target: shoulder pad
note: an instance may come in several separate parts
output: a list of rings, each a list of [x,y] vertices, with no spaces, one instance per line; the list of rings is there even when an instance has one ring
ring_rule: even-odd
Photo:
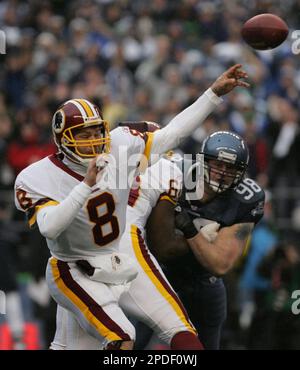
[[[252,204],[260,201],[264,201],[265,198],[265,194],[263,189],[253,180],[249,178],[244,178],[238,185],[234,190],[234,194],[235,198],[239,200],[241,203]]]
[[[245,178],[234,190],[234,194],[236,199],[240,202],[239,212],[244,222],[252,222],[256,223],[263,217],[264,211],[265,193],[263,189],[253,180],[249,178]]]

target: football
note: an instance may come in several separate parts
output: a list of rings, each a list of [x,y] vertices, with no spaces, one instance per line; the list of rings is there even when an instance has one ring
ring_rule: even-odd
[[[250,45],[253,48],[259,50],[265,50],[272,49],[278,46],[284,42],[287,37],[288,33],[288,27],[286,23],[279,17],[273,14],[266,13],[257,15],[245,22],[242,28],[242,36],[246,43]]]

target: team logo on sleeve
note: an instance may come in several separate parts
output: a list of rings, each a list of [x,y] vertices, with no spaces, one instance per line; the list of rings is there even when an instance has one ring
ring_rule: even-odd
[[[257,208],[254,208],[251,212],[252,216],[260,215],[264,213],[264,201],[262,201],[258,203],[256,207]]]
[[[65,124],[65,116],[63,111],[62,110],[58,110],[53,117],[52,123],[53,129],[55,133],[60,133],[63,131]]]

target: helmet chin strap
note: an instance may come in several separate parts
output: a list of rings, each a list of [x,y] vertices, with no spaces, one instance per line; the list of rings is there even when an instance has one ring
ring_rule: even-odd
[[[69,149],[67,147],[63,146],[63,152],[68,159],[73,162],[86,168],[87,168],[90,162],[93,158],[94,157],[88,158],[83,158],[78,155]]]
[[[70,169],[78,173],[83,176],[85,176],[87,172],[88,163],[79,163],[75,161],[68,156],[67,156],[65,152],[63,152],[64,156],[63,161]]]

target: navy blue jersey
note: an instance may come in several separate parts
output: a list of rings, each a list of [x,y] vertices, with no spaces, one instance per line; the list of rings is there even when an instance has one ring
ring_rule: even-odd
[[[258,184],[253,180],[249,178],[245,178],[235,189],[231,189],[218,195],[207,204],[203,204],[199,201],[186,201],[186,192],[183,191],[179,204],[182,207],[191,215],[193,219],[199,218],[218,222],[222,226],[229,226],[240,223],[252,222],[256,224],[263,216],[263,212],[265,195],[264,192]]]
[[[203,226],[210,221],[218,222],[222,227],[229,226],[239,223],[252,223],[256,224],[263,216],[264,202],[265,196],[264,192],[256,182],[250,178],[246,178],[234,189],[230,189],[223,193],[219,194],[212,200],[209,203],[203,204],[199,201],[186,201],[186,191],[183,192],[179,202],[179,206],[187,210],[197,226]],[[181,282],[185,285],[190,278],[195,279],[196,277],[205,278],[210,277],[213,275],[203,267],[196,259],[191,251],[186,255],[171,261],[165,265],[167,276],[176,287]]]

